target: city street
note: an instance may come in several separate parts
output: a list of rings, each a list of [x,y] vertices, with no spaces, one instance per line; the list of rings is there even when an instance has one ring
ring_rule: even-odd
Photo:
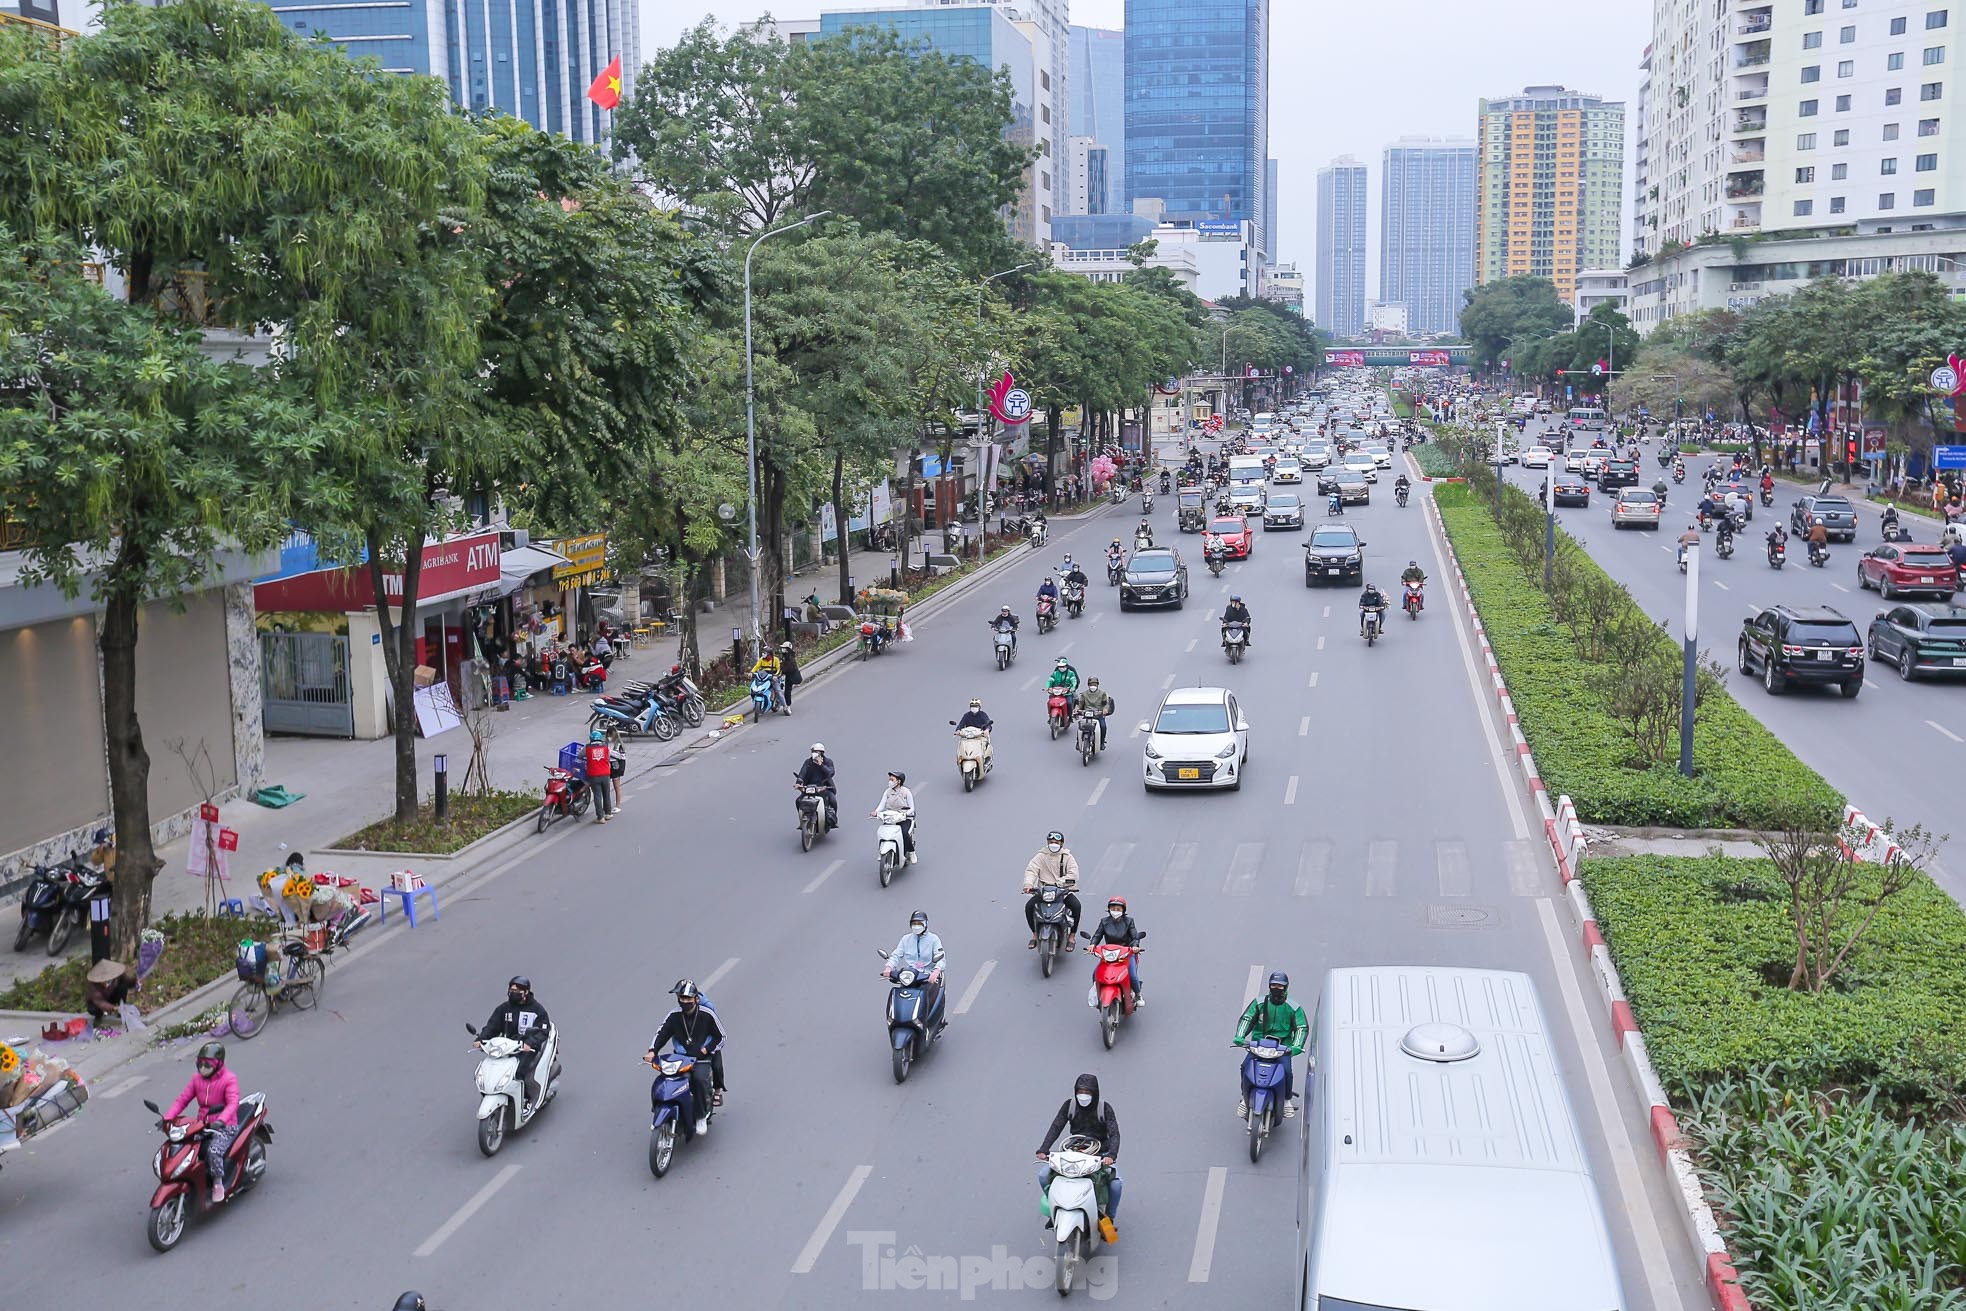
[[[264,1036],[229,1048],[245,1090],[266,1089],[275,1137],[266,1182],[157,1257],[142,1235],[157,1136],[140,1100],[169,1100],[190,1073],[191,1046],[148,1056],[104,1080],[86,1116],[14,1155],[0,1183],[15,1299],[34,1306],[74,1295],[81,1277],[92,1305],[178,1304],[290,1298],[305,1306],[380,1307],[411,1286],[445,1311],[640,1306],[674,1297],[714,1298],[731,1307],[859,1307],[945,1263],[974,1271],[977,1296],[1045,1296],[1049,1255],[1033,1177],[1038,1139],[1081,1071],[1096,1071],[1122,1125],[1120,1242],[1090,1270],[1093,1295],[1127,1306],[1283,1307],[1291,1296],[1298,1196],[1296,1133],[1252,1167],[1236,1106],[1235,1018],[1270,969],[1286,969],[1307,1012],[1327,968],[1392,962],[1526,970],[1536,982],[1614,1236],[1630,1309],[1691,1310],[1708,1299],[1623,1063],[1599,1021],[1542,835],[1500,740],[1420,506],[1395,509],[1387,474],[1369,507],[1346,515],[1367,540],[1368,575],[1390,588],[1410,558],[1433,576],[1428,612],[1369,650],[1356,635],[1356,587],[1304,588],[1301,532],[1258,532],[1252,559],[1211,580],[1195,537],[1174,531],[1175,498],[1156,498],[1155,531],[1183,552],[1193,591],[1185,610],[1121,614],[1097,558],[1138,519],[1138,502],[1059,530],[1047,549],[920,624],[916,641],[808,683],[795,708],[635,783],[616,828],[563,824],[538,840],[537,855],[443,903],[443,915],[330,972],[318,1011],[277,1014]],[[1020,871],[1053,827],[1080,858],[1087,915],[1121,892],[1150,936],[1142,970],[1147,1005],[1103,1052],[1079,953],[1048,981],[1025,946]],[[729,1098],[705,1143],[682,1145],[666,1180],[648,1174],[645,1049],[682,975],[704,984],[728,1031]],[[523,971],[563,1035],[561,1096],[490,1161],[476,1150],[469,1022],[481,1022]],[[1230,686],[1252,723],[1248,782],[1240,793],[1146,795],[1136,726],[1172,685]],[[950,1030],[903,1087],[891,1080],[876,951],[891,948],[921,906],[949,949]],[[1111,749],[1088,767],[1044,730],[1041,683],[1059,653],[1116,696]],[[920,809],[921,862],[878,887],[870,810],[890,769],[906,770]],[[840,765],[842,828],[802,855],[788,782],[810,742],[823,741]],[[1808,696],[1746,703],[1822,734],[1950,692],[1890,686],[1850,704]],[[1884,736],[1844,730],[1798,745],[1874,811]],[[1069,550],[1093,576],[1086,615],[1041,638],[1028,620],[1036,583]],[[962,794],[948,724],[974,695],[997,719],[995,771],[971,796]],[[1620,577],[1656,578],[1661,608],[1678,577],[1651,537],[1590,533]],[[1262,642],[1233,670],[1218,650],[1216,615],[1233,591],[1246,598]],[[1795,568],[1724,593],[1714,624],[1773,585],[1815,595],[1829,580]],[[984,620],[1004,603],[1025,616],[1019,660],[997,672]],[[1745,551],[1721,575],[1766,568]],[[1831,770],[1830,740],[1854,754]],[[1849,579],[1847,548],[1829,577]]]
[[[1728,679],[1734,697],[1869,816],[1949,832],[1954,804],[1950,779],[1966,760],[1966,724],[1959,723],[1962,691],[1955,681],[1930,677],[1906,684],[1894,670],[1869,663],[1863,694],[1849,701],[1834,690],[1799,689],[1774,697],[1736,671]],[[1828,564],[1810,567],[1803,541],[1792,532],[1786,566],[1776,571],[1767,564],[1764,536],[1775,523],[1787,525],[1791,506],[1808,489],[1778,480],[1773,507],[1758,504],[1731,560],[1714,557],[1711,532],[1704,536],[1701,564],[1700,646],[1728,669],[1735,670],[1735,645],[1744,620],[1764,605],[1785,604],[1833,607],[1863,631],[1885,603],[1875,592],[1859,592],[1856,575],[1859,557],[1880,543],[1879,512],[1863,500],[1860,489],[1831,488],[1857,505],[1859,528],[1854,544],[1831,543]],[[1649,613],[1678,635],[1684,632],[1686,578],[1676,568],[1676,540],[1697,515],[1702,473],[1719,456],[1688,456],[1686,483],[1669,486],[1667,508],[1659,532],[1612,529],[1611,497],[1593,488],[1590,507],[1557,508],[1558,520]],[[1932,873],[1956,900],[1966,901],[1966,874],[1948,869],[1943,857]],[[1906,514],[1901,521],[1917,542],[1937,541],[1937,522]],[[1654,442],[1640,456],[1640,484],[1648,487],[1660,475]],[[1515,466],[1508,478],[1535,497],[1544,473]]]

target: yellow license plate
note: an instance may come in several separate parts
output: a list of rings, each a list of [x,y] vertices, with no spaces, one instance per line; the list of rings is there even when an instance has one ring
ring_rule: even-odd
[[[1185,780],[1198,780],[1200,776],[1200,770],[1197,768],[1182,768],[1177,770],[1177,778]]]

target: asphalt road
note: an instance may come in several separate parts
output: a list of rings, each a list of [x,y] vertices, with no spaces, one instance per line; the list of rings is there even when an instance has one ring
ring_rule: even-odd
[[[1876,822],[1918,823],[1942,833],[1950,830],[1957,802],[1951,784],[1966,761],[1966,689],[1959,681],[1928,677],[1903,683],[1894,670],[1871,663],[1862,694],[1848,701],[1835,689],[1802,688],[1771,697],[1752,679],[1733,673],[1728,682],[1737,699]],[[1762,607],[1781,603],[1832,607],[1851,620],[1862,634],[1885,603],[1875,592],[1860,591],[1856,578],[1859,556],[1880,543],[1879,513],[1854,494],[1859,518],[1858,538],[1851,544],[1831,543],[1829,561],[1820,568],[1808,565],[1805,547],[1792,533],[1786,567],[1772,570],[1765,557],[1764,536],[1777,521],[1787,525],[1790,508],[1803,489],[1778,481],[1773,507],[1754,506],[1754,516],[1730,560],[1715,557],[1707,534],[1700,564],[1700,648],[1733,671],[1735,648],[1744,621]],[[1686,578],[1676,567],[1676,540],[1696,515],[1703,471],[1716,457],[1689,456],[1686,483],[1668,486],[1668,508],[1659,532],[1612,529],[1609,497],[1594,489],[1589,507],[1557,508],[1558,520],[1646,610],[1676,634],[1684,633]],[[1934,875],[1956,900],[1966,901],[1966,860],[1953,857],[1954,871],[1941,861]],[[1908,515],[1901,520],[1917,541],[1936,542],[1937,523]],[[1507,476],[1534,496],[1542,483],[1542,470],[1513,468]],[[1641,485],[1650,486],[1659,473],[1654,442],[1641,457]]]
[[[867,1307],[872,1292],[916,1286],[911,1256],[973,1260],[983,1299],[1027,1295],[1025,1259],[1047,1254],[1033,1178],[1033,1148],[1079,1071],[1096,1071],[1123,1124],[1121,1242],[1092,1275],[1123,1306],[1282,1307],[1292,1293],[1297,1194],[1294,1145],[1250,1166],[1236,1102],[1235,1018],[1263,973],[1287,968],[1308,1010],[1324,969],[1370,963],[1445,963],[1526,970],[1538,983],[1612,1227],[1632,1308],[1702,1308],[1706,1297],[1667,1186],[1573,946],[1543,842],[1484,705],[1442,587],[1430,612],[1369,651],[1356,636],[1355,589],[1305,590],[1299,533],[1259,533],[1254,559],[1211,581],[1167,499],[1154,518],[1191,558],[1194,596],[1185,611],[1119,614],[1115,591],[1095,576],[1087,616],[1042,639],[1026,628],[1020,661],[996,672],[983,620],[1005,601],[1027,614],[1040,570],[1068,549],[1089,562],[1137,516],[1137,504],[1061,531],[1047,550],[921,624],[917,641],[809,687],[792,716],[743,731],[631,791],[621,823],[557,827],[528,862],[444,903],[442,920],[329,977],[321,1010],[282,1015],[232,1056],[247,1088],[266,1088],[277,1133],[266,1183],[159,1258],[142,1237],[154,1138],[141,1098],[168,1099],[187,1075],[191,1048],[145,1058],[102,1086],[86,1115],[10,1159],[0,1182],[0,1246],[22,1306],[70,1298],[84,1282],[92,1305],[238,1306],[286,1297],[306,1306],[381,1307],[412,1285],[448,1311],[639,1306],[684,1296],[740,1307]],[[1020,870],[1054,826],[1081,858],[1088,909],[1123,891],[1150,936],[1143,974],[1149,1003],[1105,1053],[1084,994],[1090,966],[1077,954],[1048,982],[1024,947]],[[679,975],[704,981],[729,1030],[729,1101],[705,1144],[682,1149],[667,1180],[648,1175],[644,1048]],[[478,1155],[466,1020],[482,1021],[515,971],[528,973],[563,1034],[564,1092],[493,1161]],[[1132,728],[1175,682],[1225,683],[1241,693],[1254,729],[1248,782],[1241,794],[1145,795]],[[891,1082],[875,950],[889,948],[920,905],[947,942],[954,1023],[906,1086]],[[1043,729],[1039,682],[1058,652],[1104,681],[1120,703],[1111,751],[1088,768]],[[907,770],[920,804],[923,859],[884,891],[876,884],[870,809],[888,768]],[[807,855],[799,852],[787,779],[810,741],[824,740],[842,765],[843,828]],[[1389,496],[1358,512],[1375,577],[1389,583],[1410,557],[1441,576],[1420,507],[1396,511]],[[998,718],[997,770],[973,796],[961,792],[947,723],[973,694]],[[1241,668],[1223,661],[1213,617],[1233,587],[1251,604],[1258,642]]]

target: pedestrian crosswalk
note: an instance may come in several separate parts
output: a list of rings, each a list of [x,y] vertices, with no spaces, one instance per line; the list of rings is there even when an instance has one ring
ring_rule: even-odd
[[[1256,898],[1261,896],[1473,899],[1551,896],[1555,875],[1548,869],[1547,851],[1533,840],[1471,843],[1457,838],[1297,838],[1282,842],[1197,843],[1112,842],[1088,867],[1089,890],[1096,896],[1118,884],[1148,882],[1149,894],[1156,897],[1207,895]]]

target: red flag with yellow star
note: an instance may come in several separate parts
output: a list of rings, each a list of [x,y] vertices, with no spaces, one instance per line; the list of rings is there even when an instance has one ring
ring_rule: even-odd
[[[586,93],[588,98],[604,110],[613,110],[620,103],[622,90],[622,78],[621,59],[617,55],[593,82]]]

